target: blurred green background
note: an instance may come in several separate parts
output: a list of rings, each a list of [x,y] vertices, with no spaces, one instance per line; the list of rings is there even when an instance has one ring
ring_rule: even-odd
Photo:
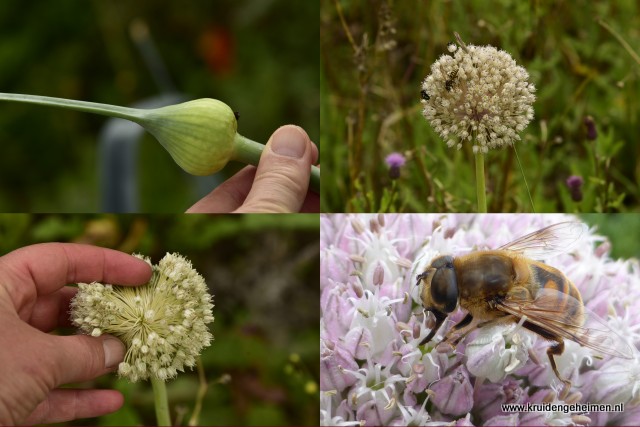
[[[319,245],[319,223],[317,215],[292,215],[284,217],[276,215],[211,216],[189,215],[52,215],[0,214],[0,255],[32,243],[56,241],[85,243],[148,255],[155,264],[167,252],[179,252],[191,260],[194,267],[206,280],[214,297],[214,323],[210,325],[215,341],[202,353],[209,388],[203,403],[199,425],[317,425],[319,409],[318,389],[319,373],[318,357]],[[80,386],[120,389],[125,395],[125,405],[119,412],[97,419],[79,420],[72,425],[154,425],[155,419],[151,386],[147,381],[131,384],[112,374]],[[186,425],[193,410],[199,384],[197,374],[188,370],[167,384],[172,416],[181,415],[180,425]]]
[[[537,212],[599,212],[638,211],[640,207],[640,147],[637,141],[640,106],[640,3],[636,0],[578,0],[566,1],[474,0],[464,1],[322,0],[320,8],[321,48],[321,139],[325,182],[322,188],[322,211],[475,212],[476,205],[474,157],[469,146],[459,151],[449,149],[421,115],[420,86],[435,59],[447,52],[446,43],[454,41],[455,30],[467,44],[495,46],[510,53],[518,64],[527,69],[536,88],[535,117],[515,143]],[[512,148],[490,151],[485,157],[489,212],[532,212],[531,203]],[[398,179],[392,180],[384,160],[390,152],[401,152],[409,158]],[[573,201],[564,181],[573,174],[583,177],[582,201]],[[592,115],[598,138],[588,139],[584,117]],[[622,38],[636,53],[630,53],[613,33]]]
[[[640,260],[640,215],[627,213],[623,214],[581,214],[580,218],[586,222],[589,226],[596,226],[596,234],[607,236],[612,244],[611,255],[614,258],[635,258]]]
[[[133,22],[145,24],[177,90],[189,98],[210,97],[220,99],[240,113],[239,133],[264,144],[276,128],[289,122],[304,127],[314,142],[319,140],[319,58],[318,3],[313,1],[283,0],[191,0],[186,2],[143,0],[67,0],[43,1],[3,0],[0,4],[0,92],[35,94],[92,101],[126,106],[159,94],[160,90],[130,33]],[[55,109],[0,102],[0,141],[3,151],[0,161],[0,212],[95,212],[101,210],[98,178],[99,162],[97,144],[100,129],[108,120],[104,117]],[[193,178],[186,175],[152,137],[146,136],[141,144],[139,158],[139,209],[143,212],[182,212],[199,198]],[[237,171],[238,165],[230,165],[221,179]]]

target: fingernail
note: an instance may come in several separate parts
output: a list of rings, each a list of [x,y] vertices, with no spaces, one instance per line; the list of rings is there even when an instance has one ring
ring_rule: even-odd
[[[113,368],[117,365],[123,360],[125,352],[125,348],[123,343],[119,340],[112,337],[108,337],[103,340],[103,346],[105,357],[105,368],[109,369]]]
[[[271,150],[275,153],[279,155],[295,158],[301,158],[304,154],[307,144],[307,139],[300,129],[294,126],[286,126],[279,129],[274,133],[272,142],[271,143]]]

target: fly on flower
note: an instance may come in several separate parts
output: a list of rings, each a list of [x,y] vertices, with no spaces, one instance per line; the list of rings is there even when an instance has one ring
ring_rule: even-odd
[[[433,314],[436,320],[434,327],[421,344],[431,340],[447,317],[458,305],[469,313],[449,331],[442,341],[455,345],[476,328],[501,324],[517,324],[553,343],[546,351],[554,373],[565,386],[564,395],[571,389],[571,382],[560,376],[553,356],[563,354],[565,338],[601,353],[626,359],[633,359],[633,349],[600,318],[584,306],[580,293],[573,283],[560,271],[535,259],[542,259],[568,250],[578,242],[587,227],[580,222],[562,222],[533,232],[495,250],[483,250],[456,257],[445,255],[434,258],[427,269],[417,276],[417,285],[423,284],[420,295],[424,308]]]

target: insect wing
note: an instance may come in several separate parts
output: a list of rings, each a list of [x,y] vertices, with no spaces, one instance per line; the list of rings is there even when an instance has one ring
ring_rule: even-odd
[[[576,246],[588,229],[587,225],[579,222],[561,222],[541,229],[521,237],[497,249],[505,250],[517,252],[527,257],[535,259],[544,259],[568,252]]]
[[[630,345],[598,316],[573,297],[553,289],[542,288],[534,299],[524,299],[515,295],[509,296],[498,304],[498,308],[521,319],[526,316],[525,320],[542,328],[553,334],[573,341],[581,345],[595,350],[601,353],[627,359],[633,359],[633,352]],[[585,314],[582,316],[572,316],[571,320],[567,317],[567,313],[580,313],[581,310]]]

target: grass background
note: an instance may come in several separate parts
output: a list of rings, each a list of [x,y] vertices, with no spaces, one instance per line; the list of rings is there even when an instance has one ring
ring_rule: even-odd
[[[600,1],[585,0],[563,1],[468,0],[464,1],[322,0],[320,9],[321,45],[321,116],[324,180],[322,195],[322,211],[473,212],[476,208],[474,160],[469,146],[459,151],[448,149],[421,115],[420,86],[435,59],[446,52],[446,46],[456,30],[467,44],[492,45],[510,52],[518,64],[526,68],[537,89],[535,116],[516,146],[537,212],[614,212],[639,211],[640,175],[638,132],[640,81],[640,65],[613,34],[598,23],[599,18],[640,54],[640,5],[636,0]],[[492,150],[485,158],[489,210],[496,212],[529,212],[533,209],[512,149]],[[384,159],[390,152],[402,152],[409,159],[398,180],[390,180]],[[573,202],[564,181],[571,175],[583,176],[583,201]],[[588,114],[595,120],[598,138],[589,141],[583,120]]]
[[[276,128],[289,122],[304,127],[314,142],[319,139],[319,60],[318,3],[293,0],[191,0],[187,2],[143,0],[67,0],[43,1],[3,0],[0,4],[0,92],[25,93],[85,100],[126,106],[157,95],[161,92],[130,34],[132,24],[137,21],[145,23],[177,91],[189,98],[218,98],[240,112],[239,133],[264,144]],[[0,212],[101,212],[98,176],[100,161],[97,145],[100,130],[107,121],[104,117],[55,109],[0,102],[0,145],[4,151],[0,158]],[[152,137],[148,136],[141,141],[139,157],[139,210],[143,212],[183,212],[215,184],[210,180],[198,181],[184,173]],[[236,171],[239,165],[232,164],[219,176],[223,179]]]
[[[214,339],[212,345],[203,351],[202,358],[209,387],[198,425],[317,425],[319,412],[318,387],[319,376],[318,353],[319,334],[318,323],[319,232],[317,215],[246,215],[242,216],[166,215],[46,215],[0,214],[0,255],[29,244],[53,241],[85,243],[148,255],[155,264],[168,252],[178,252],[190,259],[195,269],[203,275],[214,297],[214,321],[210,326]],[[125,405],[119,412],[96,419],[79,420],[64,425],[155,425],[155,418],[151,385],[147,381],[131,384],[111,374],[74,387],[116,388],[125,394]],[[197,373],[188,370],[167,384],[172,420],[182,413],[180,425],[186,425],[193,410],[199,385]],[[227,375],[230,380],[220,382]],[[70,330],[58,333],[74,333]]]

